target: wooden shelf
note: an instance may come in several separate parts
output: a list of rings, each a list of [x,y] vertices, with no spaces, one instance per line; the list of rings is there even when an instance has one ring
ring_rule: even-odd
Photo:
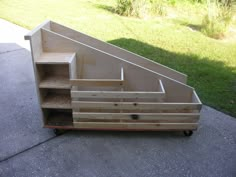
[[[63,76],[56,76],[50,75],[52,76],[48,76],[40,81],[39,86],[39,88],[49,88],[64,89],[70,89],[71,87],[70,82],[68,78]]]
[[[35,60],[36,64],[68,64],[72,61],[75,56],[75,53],[42,53],[40,57]]]
[[[51,93],[47,94],[44,98],[41,106],[43,107],[41,108],[46,108],[63,109],[71,109],[71,99],[69,94],[56,94]]]

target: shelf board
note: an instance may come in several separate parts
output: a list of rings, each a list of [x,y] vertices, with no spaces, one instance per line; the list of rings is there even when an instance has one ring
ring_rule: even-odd
[[[40,57],[35,60],[36,64],[68,64],[72,61],[75,56],[75,53],[42,53]]]
[[[64,89],[70,89],[71,87],[69,79],[67,77],[59,76],[47,76],[47,77],[41,80],[39,84],[39,88],[49,88]]]
[[[69,94],[56,94],[50,93],[48,94],[47,94],[43,100],[43,102],[41,106],[43,107],[41,108],[45,108],[62,109],[71,109],[71,98]]]

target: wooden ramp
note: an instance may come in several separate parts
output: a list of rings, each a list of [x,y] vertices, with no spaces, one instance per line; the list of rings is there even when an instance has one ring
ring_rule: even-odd
[[[135,54],[107,43],[101,41],[51,21],[46,21],[37,27],[24,37],[25,39],[30,40],[32,56],[38,95],[43,117],[44,127],[59,129],[85,129],[108,130],[146,130],[150,131],[163,130],[196,130],[197,128],[202,104],[193,88],[186,84],[187,76],[179,72]]]

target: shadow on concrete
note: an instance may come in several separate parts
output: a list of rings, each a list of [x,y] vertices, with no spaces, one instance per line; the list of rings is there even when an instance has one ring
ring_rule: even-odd
[[[31,56],[29,51],[14,43],[0,43],[0,83],[0,130],[0,161],[1,161],[15,155],[16,154],[22,152],[55,136],[51,130],[43,129],[42,126],[42,122],[35,85]]]

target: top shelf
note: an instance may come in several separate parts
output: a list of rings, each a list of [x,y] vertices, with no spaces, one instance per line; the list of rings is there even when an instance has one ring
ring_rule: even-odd
[[[75,53],[44,53],[46,52],[42,53],[40,57],[35,60],[36,63],[39,64],[67,64],[71,63],[75,56]]]

